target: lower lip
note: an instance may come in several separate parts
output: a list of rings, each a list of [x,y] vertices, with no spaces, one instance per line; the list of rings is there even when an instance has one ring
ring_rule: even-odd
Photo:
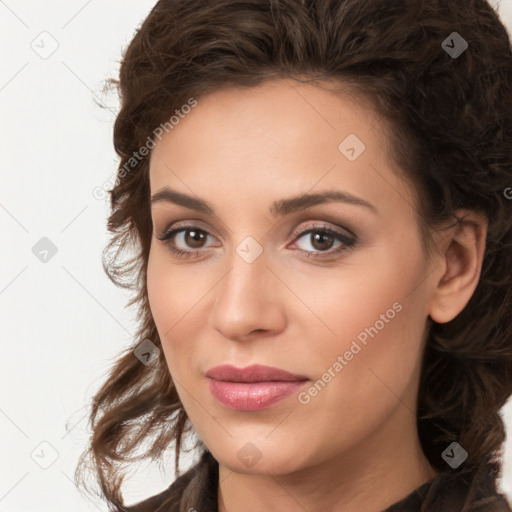
[[[304,386],[309,381],[273,381],[246,383],[219,381],[209,378],[209,388],[214,397],[223,405],[229,408],[241,411],[254,411],[266,408],[280,401],[294,393]]]

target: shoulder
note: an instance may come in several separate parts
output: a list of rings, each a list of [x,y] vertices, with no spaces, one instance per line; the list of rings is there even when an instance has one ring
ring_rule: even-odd
[[[160,493],[136,504],[129,506],[123,506],[113,512],[179,512],[183,496],[187,495],[187,501],[190,501],[189,508],[194,508],[208,512],[217,512],[218,463],[209,452],[205,452],[197,463],[185,473],[179,477],[166,489]]]
[[[498,466],[494,464],[484,464],[468,477],[462,480],[456,487],[458,495],[465,508],[466,506],[470,512],[512,512],[511,505],[506,497],[497,490],[496,485],[496,480],[498,472]],[[454,480],[457,480],[456,475]]]
[[[421,511],[436,512],[456,511],[475,512],[512,512],[512,509],[506,497],[498,492],[495,485],[494,467],[484,465],[472,471],[460,472],[448,470],[439,474],[433,479],[419,487],[399,502],[388,508],[385,512],[417,512]]]

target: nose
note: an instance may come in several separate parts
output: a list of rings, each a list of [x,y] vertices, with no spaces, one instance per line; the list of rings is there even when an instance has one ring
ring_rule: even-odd
[[[276,271],[269,268],[268,261],[264,252],[250,264],[235,252],[230,261],[231,269],[215,288],[215,301],[211,315],[211,325],[227,339],[244,341],[248,339],[256,333],[274,335],[284,329],[286,324],[285,306],[284,302],[286,287],[276,275]]]

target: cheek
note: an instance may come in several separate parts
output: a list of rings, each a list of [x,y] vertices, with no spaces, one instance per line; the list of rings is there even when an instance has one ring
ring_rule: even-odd
[[[176,344],[169,341],[175,339],[180,339],[177,334],[182,326],[186,324],[185,307],[189,301],[190,287],[184,286],[179,279],[180,273],[170,272],[170,266],[166,264],[161,254],[155,254],[153,248],[148,261],[147,278],[147,289],[150,308],[161,342],[163,351],[171,371],[171,363],[180,359],[170,357],[172,351],[176,348]]]
[[[289,277],[293,280],[293,291],[300,300],[304,318],[311,318],[314,323],[309,325],[310,329],[316,324],[317,331],[322,333],[323,344],[339,343],[339,340],[351,340],[358,337],[362,344],[373,335],[381,337],[382,333],[401,330],[409,323],[417,323],[418,315],[410,316],[415,311],[423,312],[422,302],[417,292],[410,293],[421,280],[421,271],[414,261],[402,262],[392,257],[388,259],[381,256],[380,260],[374,256],[369,264],[361,263],[353,267],[334,269],[328,269],[324,272],[319,272],[317,267]]]
[[[423,287],[417,285],[424,280],[421,251],[411,251],[406,255],[397,257],[397,251],[382,251],[357,270],[351,268],[320,274],[312,270],[310,275],[303,273],[294,283],[294,291],[315,315],[307,313],[312,323],[302,323],[302,336],[299,337],[305,360],[309,361],[310,374],[323,381],[334,382],[325,387],[336,389],[335,393],[347,400],[365,400],[379,392],[390,393],[386,386],[400,393],[405,391],[417,370],[422,351],[422,337],[426,321],[425,293]],[[337,376],[329,380],[329,371]]]
[[[147,272],[147,287],[149,304],[161,342],[162,347],[170,373],[177,378],[181,375],[188,380],[191,375],[190,369],[195,369],[194,363],[198,345],[193,341],[201,338],[201,332],[206,326],[205,319],[208,313],[212,295],[207,293],[215,283],[208,284],[207,276],[201,279],[198,272],[189,271],[186,266],[174,265],[169,262],[164,251],[158,248],[154,253],[150,253]]]
[[[401,375],[396,375],[396,369],[401,368],[406,372],[414,366],[414,359],[420,348],[421,328],[422,323],[416,306],[406,294],[405,290],[391,289],[385,286],[381,289],[374,287],[369,294],[361,287],[350,287],[346,281],[344,290],[325,290],[309,295],[308,302],[312,311],[318,311],[321,322],[312,320],[317,325],[309,330],[304,328],[302,337],[303,349],[315,377],[319,378],[337,362],[342,364],[342,369],[338,364],[334,370],[346,376],[347,380],[342,386],[347,386],[355,392],[360,391],[369,383],[368,374],[370,367],[390,381]]]
[[[384,418],[388,418],[398,409],[405,407],[413,411],[415,407],[416,380],[419,375],[422,349],[421,338],[424,327],[421,304],[422,296],[420,289],[410,295],[411,288],[405,277],[413,283],[414,271],[409,274],[402,274],[402,280],[391,279],[393,272],[378,282],[374,279],[358,279],[354,277],[344,280],[345,287],[341,289],[325,282],[325,287],[309,295],[308,304],[313,311],[318,312],[322,322],[314,321],[315,327],[303,332],[301,360],[307,361],[307,369],[314,382],[298,398],[300,404],[294,412],[299,431],[306,437],[310,437],[311,418],[315,418],[318,442],[324,444],[327,456],[333,445],[322,441],[333,437],[332,425],[336,425],[336,433],[343,432],[337,439],[339,446],[362,439],[370,432],[378,429]]]
[[[158,247],[153,250],[152,246],[148,262],[147,282],[148,297],[152,314],[163,342],[165,338],[171,336],[174,331],[187,321],[186,312],[192,308],[201,298],[200,290],[194,290],[198,287],[191,286],[191,282],[194,278],[192,273],[183,270],[184,267],[176,266],[169,262],[164,249]]]
[[[174,311],[175,294],[173,293],[174,285],[171,284],[170,276],[164,272],[164,266],[159,258],[154,253],[153,249],[151,249],[148,262],[147,275],[147,286],[148,298],[151,311],[160,336],[162,340],[163,334],[169,330],[172,326],[172,320],[170,317]]]

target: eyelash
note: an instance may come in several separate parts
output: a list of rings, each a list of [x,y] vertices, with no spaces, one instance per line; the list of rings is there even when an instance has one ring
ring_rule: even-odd
[[[300,249],[298,250],[307,253],[307,257],[319,259],[333,256],[352,249],[356,244],[356,240],[349,237],[340,232],[332,229],[325,225],[307,226],[294,234],[294,240],[302,237],[307,234],[314,233],[328,234],[333,236],[344,245],[339,248],[331,252],[323,251],[317,252]],[[208,231],[201,229],[197,226],[191,225],[182,225],[166,232],[162,236],[156,238],[165,244],[174,255],[183,258],[189,258],[206,251],[200,250],[195,250],[187,251],[174,247],[171,243],[171,238],[178,233],[185,231],[195,231],[209,235]]]

